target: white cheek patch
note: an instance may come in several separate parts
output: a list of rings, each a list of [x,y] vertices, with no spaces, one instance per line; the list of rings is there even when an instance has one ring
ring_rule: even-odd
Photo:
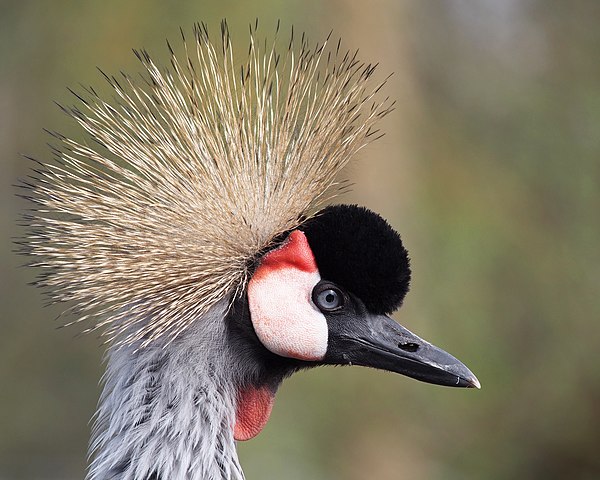
[[[281,356],[313,361],[323,359],[327,349],[328,331],[327,324],[324,316],[314,305],[311,300],[312,289],[320,280],[320,275],[291,268],[284,268],[272,272],[249,285],[248,294],[251,317],[256,334],[264,346],[272,352]]]
[[[248,285],[248,298],[251,317],[254,329],[261,343],[270,351],[281,356],[310,361],[322,360],[326,353],[328,341],[328,329],[326,319],[313,303],[311,297],[313,288],[321,279],[304,234],[298,231],[294,231],[287,242],[279,249],[266,256]]]

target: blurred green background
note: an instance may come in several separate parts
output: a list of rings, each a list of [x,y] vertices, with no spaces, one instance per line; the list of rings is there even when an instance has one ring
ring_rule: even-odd
[[[0,479],[82,479],[90,424],[99,392],[102,350],[96,337],[76,338],[77,328],[56,330],[59,308],[42,308],[41,293],[26,285],[34,273],[18,266],[24,261],[12,253],[11,237],[19,235],[15,222],[23,206],[11,185],[30,168],[20,153],[48,160],[44,127],[77,136],[81,134],[51,101],[69,104],[73,101],[65,87],[82,84],[103,85],[96,65],[109,72],[140,70],[130,48],[144,46],[166,62],[165,37],[177,39],[179,25],[189,30],[193,21],[204,20],[215,33],[221,18],[227,16],[236,44],[246,47],[248,22],[259,16],[265,36],[280,18],[285,31],[292,23],[316,41],[333,29],[349,48],[360,48],[361,59],[380,63],[380,75],[395,71],[386,92],[397,100],[397,108],[382,124],[387,136],[363,151],[347,173],[357,184],[344,200],[362,203],[386,216],[401,233],[411,254],[415,282],[397,319],[417,333],[457,355],[476,373],[484,386],[481,391],[447,389],[419,383],[400,376],[357,368],[322,369],[297,375],[282,385],[270,423],[259,437],[238,447],[248,479],[564,479],[600,479],[600,104],[600,1],[425,1],[188,1],[4,1],[0,3],[0,347]]]

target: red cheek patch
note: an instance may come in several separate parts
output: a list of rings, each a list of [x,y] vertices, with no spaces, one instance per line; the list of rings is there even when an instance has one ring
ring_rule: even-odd
[[[280,247],[270,252],[262,258],[260,267],[257,271],[254,276],[261,276],[267,274],[271,271],[284,268],[292,268],[309,273],[314,273],[318,271],[314,255],[303,232],[298,230],[294,230]]]
[[[260,433],[268,421],[271,413],[274,402],[274,393],[267,387],[256,388],[252,387],[247,387],[239,391],[234,430],[234,439],[238,441],[245,441],[251,439]]]

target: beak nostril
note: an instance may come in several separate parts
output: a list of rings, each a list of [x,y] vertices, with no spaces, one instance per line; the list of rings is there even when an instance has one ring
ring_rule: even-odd
[[[399,343],[398,346],[401,349],[408,352],[415,352],[421,347],[417,344],[412,342],[407,342],[405,343]]]

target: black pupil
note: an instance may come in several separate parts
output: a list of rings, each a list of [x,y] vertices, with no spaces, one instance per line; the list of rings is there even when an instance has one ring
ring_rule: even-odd
[[[331,292],[327,292],[325,299],[327,303],[331,304],[332,302],[333,304],[336,298],[336,297],[334,293],[330,291]]]

